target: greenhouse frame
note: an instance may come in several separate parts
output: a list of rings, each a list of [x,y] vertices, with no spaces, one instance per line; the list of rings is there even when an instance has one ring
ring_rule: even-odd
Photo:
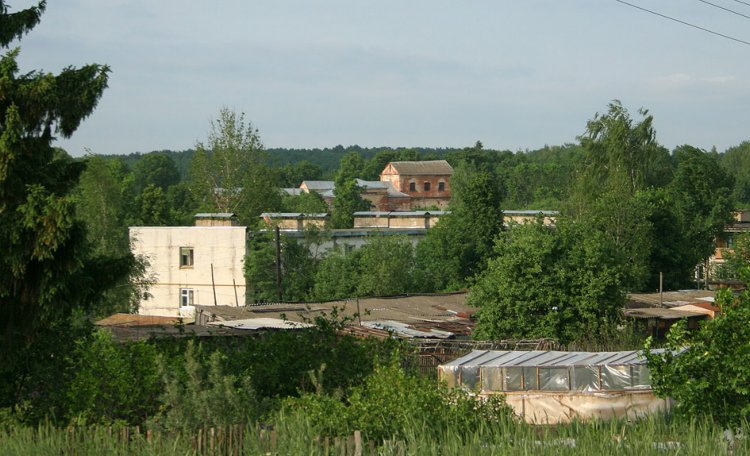
[[[496,394],[504,394],[509,405],[528,422],[564,423],[575,418],[635,417],[670,408],[671,400],[656,398],[651,387],[649,371],[641,351],[603,352],[522,351],[496,351],[476,350],[462,357],[438,367],[438,378],[450,387],[461,387],[485,396]]]

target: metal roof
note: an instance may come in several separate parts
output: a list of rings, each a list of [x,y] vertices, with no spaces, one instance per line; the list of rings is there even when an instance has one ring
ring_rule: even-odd
[[[673,307],[700,302],[711,302],[715,294],[715,291],[709,290],[680,290],[676,291],[665,291],[662,293],[632,293],[627,296],[630,302],[627,306],[632,308],[649,306],[652,307],[658,307],[661,302],[664,307]]]
[[[444,364],[444,366],[481,366],[504,367],[561,367],[584,366],[613,365],[642,365],[646,363],[641,351],[603,352],[574,352],[552,351],[507,351],[475,350],[460,358]],[[655,353],[660,353],[665,350],[654,350]]]
[[[301,183],[300,188],[303,184],[308,190],[330,190],[335,188],[335,181],[310,181],[306,180]]]
[[[236,215],[233,213],[199,213],[195,214],[194,218],[201,218],[222,219],[232,218]]]
[[[427,216],[441,216],[449,213],[449,211],[441,211],[437,210],[435,211],[357,211],[353,213],[354,216],[359,217],[404,217]]]
[[[265,212],[260,215],[261,218],[271,217],[269,218],[293,218],[324,218],[328,217],[328,213],[273,213]]]
[[[703,318],[706,314],[703,312],[695,312],[687,310],[680,310],[669,308],[655,308],[649,307],[647,308],[638,308],[624,309],[623,313],[625,317],[641,319],[646,319],[655,318],[663,320],[678,320],[684,318],[691,318],[698,317]]]
[[[547,216],[555,216],[559,215],[559,211],[549,210],[503,210],[502,213],[509,215],[515,215],[534,216],[540,214]]]
[[[445,339],[454,337],[453,333],[430,328],[418,329],[407,323],[404,323],[391,320],[378,320],[374,321],[363,321],[361,325],[370,328],[379,329],[392,332],[400,336],[411,338]]]
[[[271,329],[281,329],[285,330],[294,329],[300,329],[309,328],[313,326],[312,324],[292,321],[275,318],[252,318],[246,319],[224,321],[219,321],[209,322],[208,325],[215,326],[246,330]]]
[[[453,169],[449,163],[445,160],[430,160],[428,161],[396,161],[388,163],[400,174],[407,175],[453,175]]]

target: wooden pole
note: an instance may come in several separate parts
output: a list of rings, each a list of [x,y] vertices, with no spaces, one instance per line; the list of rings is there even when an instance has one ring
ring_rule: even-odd
[[[275,228],[275,235],[276,257],[276,283],[278,303],[282,301],[281,275],[281,257],[280,234],[280,230],[277,225]]]
[[[217,304],[216,291],[214,277],[214,272],[213,263],[211,263],[211,276],[214,302],[215,307]]]
[[[659,306],[663,308],[663,272],[660,271],[659,276]]]
[[[233,277],[233,285],[235,297],[236,306],[239,307],[238,300],[237,288],[235,279]]]

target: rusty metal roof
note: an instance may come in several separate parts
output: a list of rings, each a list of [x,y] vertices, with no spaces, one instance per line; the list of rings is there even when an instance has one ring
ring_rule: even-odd
[[[678,320],[684,318],[705,318],[706,314],[705,313],[693,312],[686,310],[680,310],[668,308],[648,308],[624,309],[623,313],[626,317],[640,319],[649,319],[654,318],[664,320]]]
[[[338,318],[347,318],[353,322],[392,321],[404,325],[405,333],[411,331],[452,333],[450,337],[469,335],[474,324],[468,318],[476,309],[470,307],[465,304],[465,293],[450,293],[448,294],[416,295],[373,298],[360,298],[357,306],[357,299],[316,303],[282,303],[255,305],[242,307],[224,306],[196,306],[196,320],[202,323],[209,321],[224,321],[263,318],[285,319],[298,322],[313,322],[316,317],[331,316],[334,311],[338,314]],[[438,337],[434,335],[425,337]]]
[[[179,317],[153,316],[135,314],[117,313],[102,319],[95,322],[95,325],[100,326],[111,326],[132,327],[137,326],[174,325],[180,322],[181,318]],[[189,323],[184,319],[182,319],[184,323]]]

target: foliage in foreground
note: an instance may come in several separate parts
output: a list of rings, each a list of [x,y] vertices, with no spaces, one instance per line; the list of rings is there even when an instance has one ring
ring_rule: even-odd
[[[668,335],[667,351],[662,355],[647,351],[648,366],[651,371],[652,383],[656,392],[662,396],[669,396],[677,400],[677,411],[681,414],[690,417],[708,416],[722,424],[737,424],[750,418],[750,330],[750,294],[746,292],[736,297],[728,290],[722,290],[717,295],[717,302],[721,308],[721,314],[714,319],[706,321],[697,332],[688,332],[683,321],[673,326]]]
[[[359,429],[368,440],[403,439],[410,428],[421,429],[425,436],[435,436],[450,428],[459,433],[475,432],[481,426],[509,419],[513,412],[500,395],[487,400],[481,400],[460,389],[451,389],[428,378],[409,375],[395,363],[378,365],[362,384],[354,387],[346,398],[340,395],[308,394],[286,401],[284,411],[292,414],[296,413],[308,419],[317,433],[328,436],[349,435]]]
[[[699,420],[676,422],[657,416],[634,422],[613,421],[581,423],[539,428],[512,420],[483,423],[475,431],[463,432],[451,427],[437,431],[430,430],[422,423],[410,423],[403,431],[403,437],[387,439],[378,443],[365,438],[362,447],[364,455],[499,455],[663,454],[696,455],[704,456],[750,453],[747,424],[731,431],[723,429],[711,421]],[[233,451],[221,451],[229,446],[227,440],[215,439],[215,448],[205,442],[205,430],[202,451],[198,448],[198,432],[181,434],[153,432],[148,440],[142,431],[138,434],[133,429],[125,439],[125,430],[102,427],[86,427],[62,429],[44,425],[38,427],[14,426],[0,426],[0,454],[18,455],[134,455],[215,454],[245,454],[252,455],[281,454],[342,455],[347,448],[352,455],[354,446],[351,438],[329,439],[322,437],[306,417],[294,414],[282,416],[272,431],[256,425],[250,425],[237,429],[232,444]],[[215,431],[219,436],[223,429],[219,428]]]

